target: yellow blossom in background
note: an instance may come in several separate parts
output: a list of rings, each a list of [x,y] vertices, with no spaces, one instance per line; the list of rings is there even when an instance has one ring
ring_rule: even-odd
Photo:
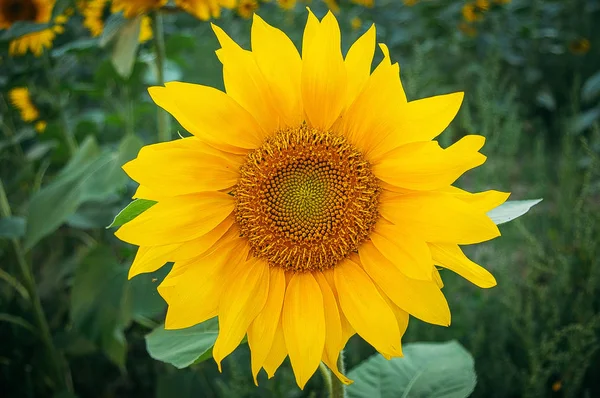
[[[359,30],[362,25],[362,20],[357,16],[355,16],[351,21],[351,26],[353,30]]]
[[[91,0],[80,5],[81,12],[84,18],[83,24],[89,31],[93,38],[101,35],[104,29],[104,13],[109,1],[107,0]],[[143,15],[140,24],[139,42],[143,43],[153,38],[153,35],[151,23],[151,18],[147,15]]]
[[[466,3],[462,8],[462,14],[464,19],[468,22],[473,22],[480,21],[483,17],[483,15],[474,3]]]
[[[44,24],[50,22],[55,0],[0,0],[0,29],[8,29],[14,22],[23,21]],[[63,26],[67,19],[66,15],[55,17],[54,26],[35,32],[26,34],[11,41],[9,45],[9,55],[22,55],[28,52],[32,52],[36,56],[40,56],[44,49],[51,48],[56,35],[64,32]]]
[[[161,7],[165,5],[169,0],[112,0],[111,10],[112,14],[117,12],[122,11],[126,18],[133,18],[139,15]]]
[[[475,37],[477,34],[477,30],[474,26],[470,24],[465,22],[461,22],[460,24],[459,22],[458,28],[461,32],[470,37]]]
[[[372,6],[373,8],[374,4],[375,0],[351,0],[351,2],[356,4],[371,8]]]
[[[403,4],[410,7],[416,5],[418,2],[418,0],[403,0]]]
[[[35,130],[39,133],[43,133],[45,130],[47,125],[46,121],[41,120],[37,122],[36,122],[34,126]]]
[[[153,33],[151,25],[151,19],[148,15],[144,15],[141,20],[140,24],[139,43],[143,43],[153,38]]]
[[[254,381],[262,368],[271,378],[288,355],[298,384],[302,389],[323,361],[344,384],[352,382],[337,369],[338,355],[351,336],[358,334],[386,358],[402,356],[401,342],[411,315],[428,323],[449,326],[450,310],[441,289],[443,285],[437,266],[452,270],[484,289],[497,284],[492,274],[465,256],[459,246],[487,241],[501,234],[487,213],[504,202],[510,194],[494,191],[471,193],[452,186],[463,173],[484,163],[487,158],[479,152],[486,138],[470,134],[444,149],[434,140],[452,122],[464,99],[461,92],[408,101],[401,82],[398,63],[393,63],[386,45],[379,45],[384,57],[371,74],[377,31],[373,25],[342,56],[340,26],[331,11],[321,20],[309,11],[300,53],[286,34],[254,15],[251,31],[252,50],[243,49],[215,24],[213,28],[221,47],[216,53],[223,66],[226,92],[203,85],[175,82],[148,89],[153,101],[175,117],[193,136],[143,147],[136,158],[123,167],[127,174],[140,184],[134,197],[158,202],[115,232],[121,240],[140,246],[128,276],[156,271],[169,261],[175,264],[157,289],[168,305],[165,329],[183,329],[218,316],[219,331],[212,353],[218,367],[247,335]]]
[[[104,20],[103,18],[105,9],[109,0],[90,0],[79,7],[84,18],[83,24],[90,32],[93,37],[100,36],[104,28]]]
[[[280,8],[285,10],[289,10],[294,9],[295,5],[296,7],[297,0],[277,0],[277,3]]]
[[[37,108],[32,102],[28,88],[24,87],[17,87],[10,90],[8,94],[9,99],[13,106],[18,110],[23,121],[28,123],[35,122],[34,127],[38,133],[44,133],[46,126],[46,121],[37,119],[41,116]]]
[[[31,101],[30,94],[28,88],[24,87],[17,87],[10,90],[8,95],[11,102],[15,108],[19,110],[21,118],[24,122],[32,122],[39,118],[39,111]]]
[[[259,7],[257,0],[239,0],[237,8],[237,13],[243,18],[247,19],[251,18],[254,13]]]
[[[475,6],[478,10],[482,11],[486,11],[489,9],[490,5],[489,0],[475,0]]]
[[[576,55],[584,55],[590,51],[591,45],[590,41],[586,38],[579,38],[581,39],[574,40],[570,42],[568,47],[569,47],[570,52]]]
[[[219,18],[221,14],[221,8],[233,9],[236,5],[236,0],[175,0],[175,4],[182,9],[199,19],[205,21],[214,18]]]
[[[340,10],[339,4],[339,0],[323,0],[323,2],[327,5],[328,9],[337,14]]]

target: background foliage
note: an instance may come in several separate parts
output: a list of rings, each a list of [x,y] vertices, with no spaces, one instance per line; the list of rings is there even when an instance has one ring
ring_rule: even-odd
[[[164,63],[165,78],[223,87],[220,64],[213,52],[219,47],[208,23],[172,9],[163,15],[166,59],[156,59],[155,41],[121,40],[132,21],[105,11],[104,35],[92,38],[80,13],[73,13],[51,47],[40,56],[9,56],[9,40],[37,27],[24,23],[0,32],[0,100],[2,135],[0,143],[0,265],[0,386],[3,396],[118,397],[123,396],[316,397],[322,395],[322,379],[315,375],[303,392],[296,388],[288,363],[271,381],[261,374],[258,388],[251,382],[248,347],[243,346],[225,360],[223,375],[219,374],[213,361],[197,362],[211,353],[176,351],[159,338],[165,305],[155,289],[170,267],[126,281],[135,248],[116,240],[107,225],[129,201],[136,187],[119,168],[146,143],[157,142],[157,110],[145,90],[159,81],[157,61]],[[600,2],[593,0],[516,0],[510,1],[376,0],[373,8],[342,2],[338,12],[345,50],[373,21],[377,25],[378,41],[386,43],[399,64],[409,100],[454,91],[466,91],[466,100],[457,118],[440,139],[444,146],[469,133],[485,135],[487,162],[458,181],[460,186],[473,190],[496,189],[513,192],[511,199],[546,198],[527,217],[501,227],[502,238],[470,248],[468,254],[495,273],[499,286],[485,291],[446,271],[441,272],[454,319],[451,328],[441,328],[412,320],[403,342],[441,342],[455,339],[473,355],[477,378],[474,397],[598,396],[600,392],[600,133],[600,31]],[[248,3],[268,21],[284,30],[299,44],[307,12],[299,1],[291,10],[278,7],[291,2],[240,2],[240,8],[224,11],[217,23],[248,49],[250,20],[246,19]],[[60,363],[49,362],[48,345],[39,335],[30,287],[36,285]],[[8,97],[14,87],[26,87],[40,116],[27,123]],[[373,354],[372,348],[354,336],[347,347],[347,365],[350,370]],[[177,354],[175,359],[181,369],[154,359],[163,350]],[[211,325],[203,325],[194,342],[215,338]],[[65,390],[54,382],[58,367],[67,371]],[[70,1],[57,2],[55,13],[77,8]],[[327,6],[315,0],[310,4],[317,15],[323,15]],[[33,275],[22,272],[24,260],[32,266]],[[171,132],[187,133],[171,120]],[[406,347],[409,352],[428,346]]]

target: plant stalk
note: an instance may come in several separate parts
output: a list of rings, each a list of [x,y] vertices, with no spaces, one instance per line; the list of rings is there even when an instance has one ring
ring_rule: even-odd
[[[331,375],[331,386],[332,384],[331,397],[334,398],[346,398],[346,385],[340,381],[335,375]],[[345,374],[344,352],[343,348],[339,354],[337,366],[340,373]]]
[[[38,333],[46,349],[48,358],[52,366],[53,378],[56,384],[54,387],[57,392],[63,391],[67,386],[62,369],[61,359],[54,345],[48,324],[41,303],[37,290],[37,287],[30,264],[26,261],[25,254],[18,239],[12,239],[13,245],[22,277],[23,286],[27,289],[29,296]],[[10,217],[12,213],[10,207],[3,184],[2,180],[0,180],[0,212],[3,217]]]
[[[164,78],[164,67],[166,56],[162,16],[160,12],[154,12],[152,16],[153,32],[155,47],[155,59],[157,72],[158,84],[162,86],[165,83]],[[169,117],[166,111],[158,107],[157,108],[157,117],[158,139],[159,142],[171,141]]]

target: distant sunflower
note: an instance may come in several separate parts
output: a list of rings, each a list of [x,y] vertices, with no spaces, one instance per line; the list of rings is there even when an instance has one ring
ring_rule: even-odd
[[[25,122],[29,123],[36,122],[34,125],[35,129],[40,133],[44,131],[46,127],[46,122],[42,120],[38,120],[40,116],[39,110],[37,108],[33,103],[28,88],[24,87],[17,87],[10,90],[8,94],[10,101],[15,108],[19,111],[21,119]]]
[[[221,13],[221,8],[231,9],[235,7],[237,0],[175,0],[175,4],[183,10],[201,20],[205,21],[214,18],[219,18]]]
[[[133,18],[139,15],[161,7],[165,5],[169,0],[112,0],[111,11],[113,13],[121,11],[126,18]]]
[[[336,367],[339,352],[356,332],[387,358],[402,356],[401,338],[407,328],[409,314],[428,323],[450,325],[450,310],[441,290],[442,282],[436,265],[453,270],[482,288],[496,285],[495,277],[465,256],[458,245],[478,243],[501,235],[486,213],[506,200],[509,194],[493,191],[473,194],[451,186],[462,173],[483,163],[486,158],[479,151],[485,142],[482,136],[468,135],[444,150],[434,139],[450,124],[462,102],[464,93],[454,93],[408,102],[401,84],[398,64],[392,63],[386,45],[382,45],[383,59],[371,74],[376,35],[374,25],[342,57],[340,28],[331,12],[320,21],[309,11],[300,55],[290,38],[255,15],[252,27],[252,51],[243,50],[221,28],[212,25],[222,48],[216,52],[223,65],[226,92],[202,85],[174,82],[148,90],[153,100],[177,119],[194,137],[143,147],[137,158],[123,167],[140,185],[134,197],[157,201],[155,205],[115,232],[121,240],[140,246],[128,276],[152,272],[171,260],[175,265],[157,289],[168,304],[166,329],[186,328],[218,316],[219,332],[212,354],[218,365],[248,336],[254,378],[263,367],[271,377],[288,355],[298,384],[302,389],[322,361],[345,383],[351,383]]]
[[[361,5],[365,7],[371,8],[374,6],[375,0],[351,0],[351,2],[356,4]]]
[[[286,10],[292,10],[296,6],[297,0],[277,0],[277,3],[280,8]]]
[[[576,55],[584,55],[589,52],[591,46],[590,41],[586,38],[579,38],[574,40],[573,40],[569,43],[568,47],[570,52]]]
[[[6,29],[11,27],[13,23],[20,21],[24,21],[42,24],[50,22],[55,0],[0,0],[0,29]],[[30,51],[36,56],[40,56],[44,49],[51,48],[54,40],[57,34],[63,33],[64,29],[63,26],[67,19],[65,15],[56,17],[54,25],[42,30],[35,32],[26,34],[11,41],[9,45],[9,55],[22,55]]]
[[[104,29],[104,14],[108,4],[108,0],[90,0],[81,6],[81,12],[84,17],[83,25],[90,31],[93,38],[101,35]],[[141,20],[139,37],[138,42],[143,43],[153,38],[153,34],[151,24],[151,18],[147,15],[143,15]]]
[[[243,18],[247,19],[251,18],[255,11],[258,10],[259,6],[257,0],[239,0],[237,8],[237,13]]]

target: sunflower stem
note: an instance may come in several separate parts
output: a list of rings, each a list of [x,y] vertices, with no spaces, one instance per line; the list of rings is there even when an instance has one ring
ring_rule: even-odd
[[[331,375],[331,387],[332,385],[331,394],[331,398],[346,398],[346,387],[338,377]],[[339,354],[337,365],[340,373],[345,374],[344,354],[344,350],[342,349]]]
[[[324,363],[320,361],[319,368],[319,369],[323,377],[323,380],[329,397],[333,397],[332,382],[332,377],[331,373]]]
[[[58,100],[57,102],[59,123],[63,134],[71,157],[75,154],[78,148],[78,144],[75,138],[67,117],[65,113],[65,107],[66,99],[63,98],[58,81],[53,75],[51,63],[48,55],[46,54],[43,58],[45,69],[47,79],[51,89]]]
[[[162,86],[165,83],[164,78],[164,65],[166,57],[166,54],[162,16],[160,12],[154,12],[152,15],[152,20],[155,50],[155,59],[157,72],[158,84]],[[171,137],[168,114],[162,109],[158,107],[157,112],[158,141],[161,142],[170,141]]]
[[[30,264],[26,260],[24,251],[17,239],[12,239],[12,242],[23,281],[23,285],[27,291],[32,307],[37,331],[46,349],[48,358],[50,362],[55,383],[54,387],[56,391],[61,391],[68,387],[62,368],[61,358],[54,345],[48,324],[42,307],[40,298],[37,291],[37,287]],[[2,180],[0,180],[0,214],[4,217],[10,217],[12,213],[10,207],[3,184]]]

